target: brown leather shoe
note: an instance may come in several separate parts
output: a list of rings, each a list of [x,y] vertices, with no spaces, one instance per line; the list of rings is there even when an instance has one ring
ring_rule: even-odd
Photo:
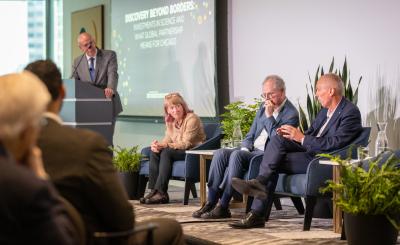
[[[153,195],[150,199],[146,199],[145,203],[148,204],[164,204],[169,203],[169,198],[168,193],[162,193],[158,191],[157,191],[155,195]]]
[[[267,191],[265,186],[256,179],[246,180],[245,180],[238,178],[233,177],[232,180],[232,185],[235,190],[242,194],[246,194],[250,196],[252,196],[258,199],[263,200],[267,198]]]
[[[265,217],[262,216],[257,214],[253,211],[250,211],[246,216],[245,218],[239,221],[234,222],[229,224],[232,228],[238,229],[242,229],[259,228],[265,227]]]
[[[209,212],[207,212],[201,215],[201,218],[206,219],[216,219],[231,218],[231,213],[229,209],[230,208],[224,208],[220,205],[218,204],[214,209]]]
[[[215,206],[216,205],[210,202],[207,202],[202,208],[192,213],[192,217],[196,218],[200,218],[202,214],[209,212],[214,209]]]
[[[157,190],[153,189],[152,191],[145,196],[141,198],[139,199],[141,200],[139,200],[141,204],[145,204],[147,199],[149,199],[156,194]]]

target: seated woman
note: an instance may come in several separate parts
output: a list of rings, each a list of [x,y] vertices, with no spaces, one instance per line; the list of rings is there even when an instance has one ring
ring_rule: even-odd
[[[167,203],[169,202],[168,189],[168,185],[172,170],[172,162],[185,159],[185,150],[192,148],[202,143],[206,138],[200,118],[188,108],[187,104],[179,93],[171,93],[165,96],[164,106],[166,130],[164,139],[160,142],[154,140],[151,145],[150,163],[149,170],[149,189],[151,189],[150,193],[140,200],[141,203],[152,204]]]

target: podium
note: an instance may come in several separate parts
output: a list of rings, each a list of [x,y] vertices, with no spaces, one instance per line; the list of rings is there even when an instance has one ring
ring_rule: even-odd
[[[110,145],[112,143],[113,131],[112,125],[113,117],[113,104],[111,99],[107,99],[104,94],[104,90],[94,86],[89,82],[71,79],[64,79],[63,82],[66,89],[66,97],[65,97],[60,115],[65,125],[66,125],[78,128],[84,128],[96,131],[104,136]]]

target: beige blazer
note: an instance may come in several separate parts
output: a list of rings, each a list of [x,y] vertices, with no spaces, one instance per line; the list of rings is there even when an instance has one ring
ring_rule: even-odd
[[[169,123],[166,124],[166,129],[165,136],[162,143],[167,144],[170,148],[183,150],[192,148],[202,143],[206,138],[206,137],[202,123],[200,119],[196,114],[192,113],[188,113],[182,123],[178,128],[175,122]]]

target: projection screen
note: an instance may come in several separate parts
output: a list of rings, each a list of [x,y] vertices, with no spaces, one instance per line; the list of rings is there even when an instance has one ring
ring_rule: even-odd
[[[112,29],[111,46],[117,53],[119,72],[119,79],[118,90],[121,96],[124,109],[122,115],[137,116],[163,116],[163,100],[165,95],[171,92],[180,92],[192,110],[201,117],[216,117],[215,62],[215,0],[202,1],[154,0],[139,1],[125,0],[112,1],[111,7],[111,25]]]

